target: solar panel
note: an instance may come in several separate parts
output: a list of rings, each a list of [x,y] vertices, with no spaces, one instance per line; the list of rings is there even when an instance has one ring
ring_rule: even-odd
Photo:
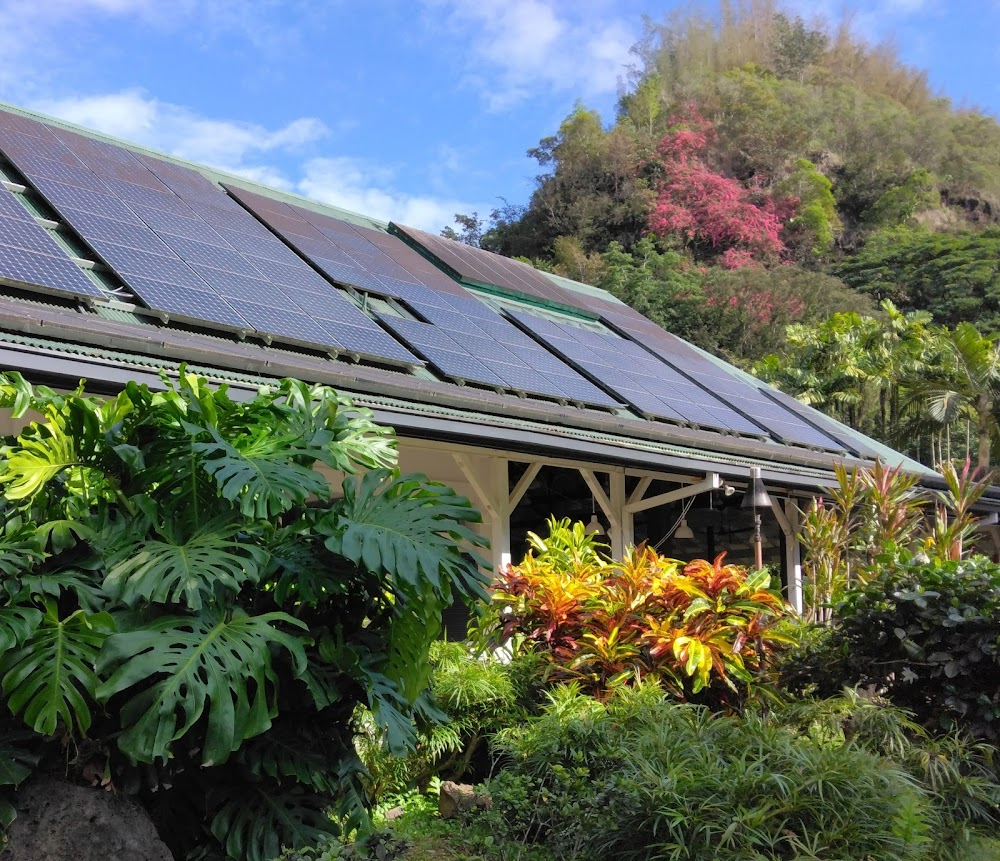
[[[18,156],[18,163],[21,170],[27,175],[60,181],[78,188],[104,193],[108,192],[107,186],[95,173],[79,164],[75,165],[69,164],[64,161],[41,157],[34,155]]]
[[[103,292],[86,277],[77,266],[64,255],[44,254],[14,246],[0,245],[0,278],[37,288],[79,296],[104,298]]]
[[[296,310],[292,311],[241,300],[238,304],[240,314],[261,334],[278,336],[284,340],[292,341],[310,346],[319,346],[340,349],[343,345],[336,341],[331,334],[309,316]]]
[[[227,190],[291,245],[317,269],[333,281],[383,296],[399,297],[400,291],[424,281],[410,272],[406,266],[395,260],[384,244],[376,244],[372,237],[344,221],[320,214],[306,208],[275,201],[236,186],[224,185]],[[386,237],[398,246],[405,247],[401,241],[393,237]]]
[[[192,170],[148,156],[137,158],[125,149],[70,132],[49,133],[43,125],[32,129],[38,135],[28,143],[21,131],[0,121],[0,148],[5,138],[15,142],[8,155],[72,228],[147,306],[181,319],[240,329],[255,328],[262,334],[310,346],[339,349],[349,346],[351,351],[391,361],[418,363],[418,359],[384,333],[376,324],[207,179]],[[18,233],[19,243],[38,249],[39,237],[27,238],[22,227],[0,228],[0,243]],[[317,229],[308,227],[332,254],[341,253]],[[23,281],[21,263],[11,262],[10,278]],[[44,157],[30,145],[44,140]],[[337,337],[338,326],[347,326],[343,340]],[[316,310],[325,315],[322,322],[311,319]],[[290,292],[302,294],[298,304]],[[102,295],[95,286],[88,294]]]
[[[648,330],[648,325],[638,328],[639,324],[630,324],[642,344],[665,362],[685,375],[694,382],[747,417],[766,432],[782,442],[816,447],[840,452],[846,448],[841,442],[818,430],[793,412],[776,403],[763,392],[760,386],[752,384],[734,375],[700,354],[680,339],[659,329],[652,335]]]
[[[241,330],[247,330],[252,327],[234,308],[231,304],[214,292],[195,290],[188,286],[183,287],[138,276],[130,276],[129,281],[130,285],[151,309],[168,313],[171,316],[193,322],[207,321]]]
[[[82,189],[56,181],[33,176],[27,171],[22,171],[28,176],[32,184],[61,216],[65,208],[71,208],[134,224],[137,217],[125,204],[113,196]]]
[[[182,259],[191,264],[198,264],[249,277],[257,277],[260,273],[244,257],[234,250],[177,236],[168,236],[166,240],[173,251]]]
[[[508,312],[509,316],[609,391],[614,393],[643,415],[697,426],[761,436],[764,432],[726,404],[701,389],[674,369],[655,358],[633,342],[617,336],[547,319],[527,312]]]
[[[91,213],[66,207],[63,211],[63,217],[67,223],[83,236],[133,248],[169,255],[169,249],[153,232],[139,222],[126,223]]]
[[[508,291],[564,304],[573,304],[568,292],[559,287],[542,273],[527,264],[416,229],[393,223],[390,229],[406,237],[464,280],[490,284]]]
[[[415,355],[382,330],[370,325],[371,321],[365,317],[366,325],[362,327],[353,325],[339,317],[332,320],[317,316],[317,321],[332,333],[348,352],[356,353],[376,359],[388,359],[413,364],[422,364]]]

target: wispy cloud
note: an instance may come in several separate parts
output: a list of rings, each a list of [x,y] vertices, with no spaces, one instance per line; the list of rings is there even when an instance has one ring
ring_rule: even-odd
[[[396,173],[393,169],[362,159],[344,157],[312,159],[305,164],[303,177],[297,185],[297,191],[310,198],[386,221],[390,220],[436,232],[453,221],[455,214],[487,210],[483,206],[464,201],[404,192],[396,187]]]
[[[638,37],[636,16],[621,16],[620,4],[587,0],[421,0],[436,28],[444,28],[462,50],[467,80],[480,89],[492,111],[504,110],[539,91],[573,92],[584,97],[613,92],[629,61],[629,50]]]

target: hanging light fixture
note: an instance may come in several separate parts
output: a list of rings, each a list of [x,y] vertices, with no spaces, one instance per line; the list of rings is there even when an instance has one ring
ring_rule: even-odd
[[[695,536],[693,531],[687,522],[686,517],[682,517],[680,522],[674,532],[672,537],[676,540],[693,540]]]
[[[771,501],[760,475],[760,467],[750,467],[750,479],[740,507],[745,510],[749,509],[753,511],[754,523],[753,543],[755,556],[755,564],[758,569],[763,567],[763,548],[761,528],[761,518],[760,509],[771,507]]]
[[[592,493],[592,510],[591,519],[585,527],[585,533],[588,535],[603,535],[605,531],[596,514],[596,502]]]

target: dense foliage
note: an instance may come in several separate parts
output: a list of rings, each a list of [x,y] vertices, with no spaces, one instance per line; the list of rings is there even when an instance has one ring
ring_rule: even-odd
[[[677,697],[716,705],[737,705],[766,685],[768,664],[773,650],[784,642],[775,627],[788,610],[779,594],[771,589],[767,571],[750,572],[738,566],[723,564],[724,553],[712,563],[700,559],[686,564],[660,556],[649,547],[633,548],[621,562],[611,562],[581,524],[551,520],[546,538],[531,534],[531,549],[522,562],[501,572],[496,582],[485,632],[537,654],[549,665],[550,678],[576,681],[584,690],[604,697],[616,686],[654,677]]]
[[[31,388],[16,374],[0,375],[0,407],[40,417],[0,447],[3,526],[0,535],[0,602],[2,771],[8,784],[23,780],[35,759],[54,763],[73,777],[135,796],[149,808],[177,857],[264,860],[338,829],[327,809],[337,807],[348,825],[362,821],[366,804],[353,738],[358,705],[369,708],[392,750],[402,753],[414,744],[413,715],[428,712],[422,695],[429,676],[428,649],[440,629],[440,613],[456,593],[483,595],[473,550],[484,541],[466,525],[479,519],[467,500],[422,477],[395,474],[395,444],[388,432],[331,390],[288,380],[243,402],[187,373],[158,393],[132,383],[110,401]],[[328,481],[330,472],[348,474],[338,496]]]
[[[881,559],[874,576],[858,588],[848,591],[836,608],[834,625],[818,634],[785,662],[786,683],[792,690],[810,690],[825,696],[847,685],[872,686],[897,704],[911,711],[923,725],[934,731],[961,730],[995,744],[1000,738],[1000,567],[982,557],[961,560]]]
[[[494,807],[486,816],[494,833],[510,847],[509,859],[525,845],[541,845],[557,860],[606,858],[737,859],[837,858],[896,861],[971,858],[976,834],[991,832],[1000,790],[981,751],[935,744],[896,711],[855,698],[803,705],[768,716],[749,711],[741,716],[714,715],[702,708],[667,700],[654,685],[619,690],[604,704],[582,695],[573,686],[555,690],[540,717],[501,733],[496,744],[506,767],[489,783]]]
[[[818,323],[834,311],[872,313],[876,302],[887,298],[905,312],[927,311],[936,325],[974,324],[987,335],[1000,325],[997,279],[997,222],[1000,217],[1000,122],[975,110],[959,109],[933,91],[922,71],[903,65],[890,44],[869,44],[846,23],[837,26],[793,16],[775,0],[738,4],[721,0],[699,12],[678,12],[662,22],[647,22],[646,37],[632,49],[636,60],[610,126],[594,111],[579,103],[553,134],[528,151],[543,169],[527,206],[504,205],[487,219],[462,214],[448,235],[608,289],[678,335],[741,363],[784,349],[784,325]]]

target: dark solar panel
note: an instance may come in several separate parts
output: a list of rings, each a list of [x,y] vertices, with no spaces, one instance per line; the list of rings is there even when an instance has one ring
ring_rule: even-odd
[[[652,335],[647,325],[633,324],[637,339],[664,361],[696,383],[749,418],[758,426],[781,442],[812,446],[835,451],[844,450],[844,444],[818,430],[799,416],[776,403],[764,393],[759,385],[752,384],[729,372],[700,354],[684,341],[658,329]]]
[[[33,177],[25,170],[32,184],[60,215],[66,207],[104,216],[113,219],[133,223],[137,220],[135,214],[122,202],[113,196],[82,189],[56,181],[38,177]]]
[[[72,295],[103,298],[104,293],[86,277],[77,266],[64,255],[44,254],[14,246],[0,244],[0,277],[10,281]]]
[[[130,276],[129,284],[151,309],[165,312],[175,317],[191,321],[212,321],[213,323],[238,329],[248,330],[252,327],[234,308],[230,303],[214,292],[193,289],[137,276]]]
[[[393,223],[392,228],[407,237],[465,280],[490,284],[512,292],[563,304],[573,304],[570,292],[558,286],[541,272],[526,264],[413,228]]]
[[[764,435],[759,428],[730,407],[695,385],[691,381],[632,342],[619,337],[564,323],[560,323],[525,312],[509,312],[511,317],[609,391],[613,392],[642,414],[672,421],[680,421],[698,426],[755,435]]]

